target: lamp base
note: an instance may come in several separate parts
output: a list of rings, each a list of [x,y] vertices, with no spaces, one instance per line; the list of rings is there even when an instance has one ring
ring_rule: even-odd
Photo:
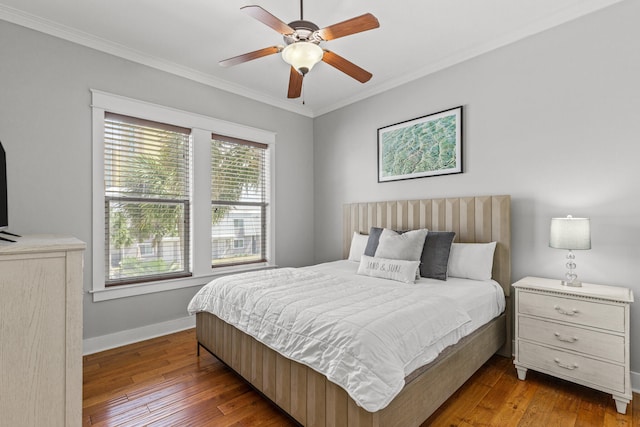
[[[574,281],[570,282],[563,280],[562,279],[561,284],[562,286],[573,287],[582,287],[582,282],[580,281]]]

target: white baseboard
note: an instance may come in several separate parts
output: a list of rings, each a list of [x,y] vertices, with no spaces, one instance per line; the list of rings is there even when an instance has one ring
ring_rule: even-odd
[[[632,371],[631,372],[630,371],[632,391],[635,393],[640,393],[640,373],[639,373]]]
[[[87,355],[141,341],[177,332],[195,327],[195,316],[189,316],[169,321],[137,328],[114,333],[96,337],[88,338],[83,340],[83,355]]]

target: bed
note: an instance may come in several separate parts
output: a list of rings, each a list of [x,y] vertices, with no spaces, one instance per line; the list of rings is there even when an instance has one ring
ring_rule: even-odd
[[[493,258],[492,279],[499,284],[506,300],[506,309],[499,315],[443,350],[434,360],[405,376],[402,390],[380,410],[369,412],[360,405],[340,386],[307,365],[286,357],[246,333],[206,311],[196,313],[196,328],[198,348],[203,347],[224,362],[302,425],[316,426],[416,426],[421,424],[481,366],[496,352],[506,356],[511,356],[510,319],[510,196],[492,196],[432,199],[346,204],[343,211],[343,257],[348,258],[354,232],[367,234],[372,226],[400,230],[412,230],[424,228],[434,231],[455,231],[457,243],[481,243],[496,242]]]

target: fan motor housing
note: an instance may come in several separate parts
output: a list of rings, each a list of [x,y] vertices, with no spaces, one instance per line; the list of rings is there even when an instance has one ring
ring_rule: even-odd
[[[306,41],[318,44],[321,40],[314,34],[320,29],[317,25],[312,22],[304,20],[297,20],[289,23],[288,25],[296,31],[292,34],[283,36],[284,41],[288,45],[300,41]]]

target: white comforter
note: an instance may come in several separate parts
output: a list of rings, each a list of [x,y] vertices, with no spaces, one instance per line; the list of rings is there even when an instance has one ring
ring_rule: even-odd
[[[417,357],[423,365],[434,359],[442,348],[432,345],[444,336],[454,337],[454,342],[469,332],[471,320],[468,314],[452,299],[430,293],[428,288],[384,280],[372,282],[335,276],[315,271],[285,268],[273,270],[246,273],[218,278],[202,288],[194,297],[187,308],[191,315],[202,310],[210,312],[289,358],[311,367],[345,389],[354,400],[367,411],[374,412],[385,407],[403,389],[406,367],[414,364]]]

